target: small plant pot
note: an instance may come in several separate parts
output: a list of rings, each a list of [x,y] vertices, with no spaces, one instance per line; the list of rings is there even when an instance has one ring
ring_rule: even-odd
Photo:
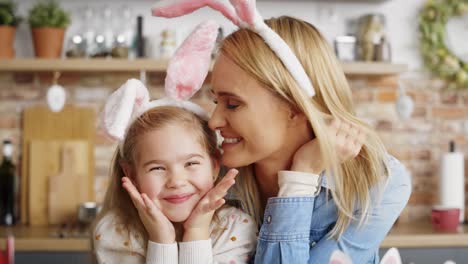
[[[0,26],[0,58],[5,59],[11,58],[15,57],[14,42],[15,38],[16,28],[11,26]]]
[[[34,44],[34,48],[36,57],[41,58],[60,58],[61,56],[63,45],[65,29],[61,28],[41,27],[43,28],[33,28],[32,31]]]

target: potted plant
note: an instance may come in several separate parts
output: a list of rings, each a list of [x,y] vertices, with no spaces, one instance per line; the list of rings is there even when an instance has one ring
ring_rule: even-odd
[[[32,32],[36,57],[45,58],[56,58],[60,57],[62,50],[65,30],[70,23],[70,14],[65,11],[55,0],[46,0],[37,2],[29,12],[28,20],[32,30]]]
[[[16,30],[16,26],[21,22],[21,18],[16,13],[16,7],[15,3],[11,0],[0,0],[0,58],[13,58],[15,55],[14,46],[14,42]]]

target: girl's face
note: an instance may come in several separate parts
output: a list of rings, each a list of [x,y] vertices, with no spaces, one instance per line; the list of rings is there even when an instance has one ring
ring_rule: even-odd
[[[229,167],[237,167],[244,166],[269,159],[281,158],[283,154],[281,150],[287,143],[287,138],[291,137],[289,123],[290,111],[286,103],[276,97],[258,82],[225,56],[221,55],[216,62],[212,74],[212,90],[216,107],[209,122],[210,128],[219,130],[224,139],[222,146],[223,152],[222,163]]]
[[[162,211],[171,222],[182,222],[186,220],[198,202],[213,186],[215,176],[219,173],[219,168],[218,164],[213,164],[212,160],[202,145],[196,134],[185,126],[176,124],[169,124],[160,129],[146,133],[139,139],[136,147],[135,160],[136,182],[140,192],[145,193],[153,200],[158,200]]]

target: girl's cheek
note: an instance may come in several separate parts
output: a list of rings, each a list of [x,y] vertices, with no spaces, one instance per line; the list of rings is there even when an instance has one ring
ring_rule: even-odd
[[[207,179],[204,181],[199,183],[199,189],[203,191],[203,193],[205,193],[212,189],[214,187],[214,183],[213,180],[209,179]]]
[[[142,187],[141,190],[142,193],[146,193],[150,198],[156,198],[159,194],[160,193],[162,188],[162,184],[158,182],[152,181],[142,181],[141,184]]]

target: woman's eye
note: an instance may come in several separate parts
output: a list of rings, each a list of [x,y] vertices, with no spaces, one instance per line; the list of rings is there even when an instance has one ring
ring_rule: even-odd
[[[199,165],[201,163],[199,162],[187,162],[186,164],[186,168],[187,167],[195,165]]]
[[[228,100],[226,104],[226,108],[229,109],[234,110],[232,109],[236,109],[239,105],[239,102],[238,102],[234,100]]]
[[[237,105],[232,104],[228,104],[227,103],[226,108],[232,110],[237,108],[239,106]]]

